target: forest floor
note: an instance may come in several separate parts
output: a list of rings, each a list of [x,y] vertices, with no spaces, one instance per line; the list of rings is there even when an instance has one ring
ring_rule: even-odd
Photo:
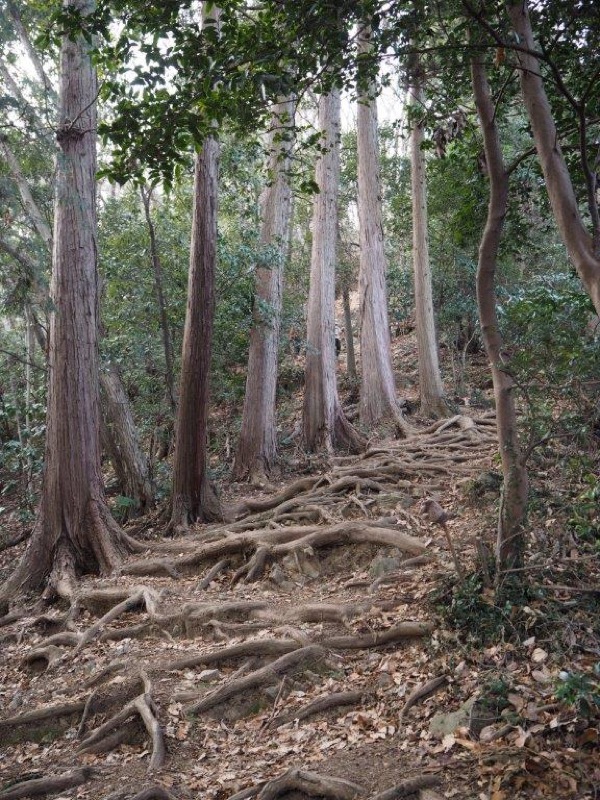
[[[149,554],[130,558],[117,576],[83,578],[76,608],[22,607],[0,620],[0,800],[44,796],[106,800],[289,798],[417,798],[597,798],[600,794],[598,664],[600,660],[598,555],[573,540],[550,501],[539,501],[529,522],[526,572],[517,578],[514,603],[495,607],[486,554],[493,545],[498,498],[497,451],[493,413],[463,408],[461,414],[405,438],[372,442],[363,456],[337,458],[326,472],[313,471],[265,488],[232,487],[222,500],[234,510],[235,522],[199,527],[178,540],[163,540],[151,526],[143,532]],[[422,514],[422,499],[435,498],[450,516],[446,531]],[[10,571],[23,544],[0,553],[0,579]],[[550,497],[560,494],[560,475],[547,470]],[[447,545],[453,542],[458,566]]]

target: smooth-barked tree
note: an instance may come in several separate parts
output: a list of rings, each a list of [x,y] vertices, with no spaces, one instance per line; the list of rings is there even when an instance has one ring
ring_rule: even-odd
[[[289,248],[289,233],[292,203],[290,173],[295,105],[294,98],[287,98],[276,104],[273,111],[268,143],[268,183],[260,198],[261,223],[259,261],[256,266],[248,365],[241,431],[236,453],[233,474],[236,479],[248,478],[253,481],[261,481],[268,475],[275,461],[277,449],[276,426],[276,393],[279,341],[281,318],[284,262]]]

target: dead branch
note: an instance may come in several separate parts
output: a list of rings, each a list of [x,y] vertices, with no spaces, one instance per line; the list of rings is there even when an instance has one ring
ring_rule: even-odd
[[[288,723],[302,720],[333,708],[356,705],[364,699],[365,693],[357,691],[349,691],[330,694],[319,698],[304,707],[288,713],[275,716],[269,723],[269,727],[279,727]]]
[[[301,670],[305,665],[323,660],[325,652],[321,646],[311,645],[296,650],[281,657],[275,661],[240,678],[230,682],[208,694],[186,709],[189,713],[202,713],[223,703],[238,694],[270,684],[284,675]]]
[[[79,786],[85,783],[95,774],[93,769],[89,767],[83,767],[61,775],[50,776],[29,780],[7,787],[0,791],[0,800],[19,800],[19,798],[36,797],[57,792]]]
[[[403,720],[408,711],[421,700],[429,696],[448,683],[448,678],[445,674],[434,678],[424,684],[417,686],[409,695],[399,715],[399,719]]]

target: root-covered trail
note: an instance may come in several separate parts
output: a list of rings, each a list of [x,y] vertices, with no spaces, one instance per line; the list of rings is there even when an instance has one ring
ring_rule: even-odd
[[[61,794],[59,798],[130,799],[325,797],[330,798],[475,797],[482,784],[481,747],[474,728],[460,735],[433,731],[428,722],[436,707],[454,710],[476,690],[477,676],[448,643],[453,633],[440,630],[432,611],[431,594],[445,577],[458,578],[444,533],[421,514],[421,499],[435,497],[457,516],[448,526],[461,563],[467,569],[474,552],[474,541],[488,522],[474,511],[467,525],[458,503],[457,485],[488,470],[496,448],[493,417],[455,417],[407,440],[372,448],[359,458],[338,458],[329,474],[303,478],[273,497],[239,502],[230,524],[204,527],[182,539],[151,543],[147,555],[131,557],[118,576],[84,580],[72,607],[39,612],[20,607],[0,621],[0,733],[1,761],[0,800]]]

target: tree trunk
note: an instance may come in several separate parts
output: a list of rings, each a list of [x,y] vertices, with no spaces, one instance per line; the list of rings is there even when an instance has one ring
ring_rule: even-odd
[[[494,390],[498,436],[504,481],[498,522],[496,551],[497,587],[500,591],[507,572],[522,565],[524,546],[523,523],[526,511],[528,487],[527,472],[522,458],[517,429],[517,418],[514,397],[514,384],[504,355],[496,311],[495,278],[498,252],[508,204],[508,174],[505,168],[495,117],[495,110],[482,60],[477,56],[472,63],[472,85],[484,141],[485,154],[490,180],[490,194],[487,220],[480,244],[477,277],[477,296],[482,336],[490,364]]]
[[[17,184],[22,201],[26,212],[31,219],[36,230],[48,248],[52,249],[52,233],[48,223],[42,214],[33,196],[27,180],[23,174],[18,160],[9,145],[8,140],[4,135],[0,135],[0,149],[4,156],[14,180]]]
[[[255,292],[245,397],[240,438],[236,452],[233,475],[238,480],[247,477],[254,481],[261,481],[270,472],[276,457],[276,411],[275,407],[284,264],[289,246],[289,233],[292,195],[289,174],[293,141],[291,131],[294,121],[295,101],[287,98],[274,107],[269,147],[269,163],[270,185],[265,188],[261,198],[262,226],[260,240],[262,263],[257,264],[255,276]]]
[[[600,231],[596,222],[593,238],[588,232],[583,222],[567,165],[560,147],[555,123],[545,90],[538,59],[532,54],[536,49],[526,1],[508,4],[509,15],[519,41],[528,52],[515,51],[521,70],[521,88],[554,217],[569,255],[594,305],[596,312],[600,315]],[[598,219],[597,199],[588,193],[588,202],[592,219]]]
[[[374,82],[363,75],[359,90],[357,110],[358,190],[358,207],[360,242],[359,289],[360,305],[360,346],[361,380],[359,410],[361,422],[369,427],[384,419],[393,419],[401,431],[407,433],[411,428],[404,418],[397,400],[391,353],[391,346],[387,302],[386,276],[381,201],[377,111]],[[368,55],[371,49],[371,28],[364,25],[359,36],[359,54]]]
[[[162,335],[165,364],[165,381],[168,401],[172,411],[176,409],[174,369],[174,358],[172,341],[163,286],[163,280],[162,267],[156,237],[155,227],[151,215],[151,205],[152,189],[141,186],[140,192],[150,239],[150,250],[154,276],[154,284]]]
[[[344,286],[342,290],[344,317],[347,367],[348,376],[354,381],[357,377],[357,373],[352,322],[349,291],[348,287]]]
[[[309,452],[324,447],[329,453],[338,448],[357,453],[365,444],[343,414],[337,391],[334,319],[335,313],[335,266],[337,237],[337,209],[339,174],[340,95],[336,88],[319,98],[319,125],[323,134],[322,145],[324,149],[317,162],[315,179],[320,191],[314,198],[312,225],[312,250],[307,322],[307,341],[303,425],[304,441]]]
[[[192,224],[186,317],[184,328],[178,409],[176,424],[173,466],[171,519],[169,525],[170,531],[187,530],[190,522],[222,520],[222,510],[216,494],[208,479],[207,454],[210,371],[215,305],[215,278],[217,243],[219,148],[218,139],[208,135],[195,160]],[[213,23],[219,28],[220,8],[212,4],[202,3],[202,24]]]
[[[98,282],[96,258],[96,213],[95,190],[96,156],[96,77],[89,54],[89,46],[81,35],[74,40],[64,37],[61,52],[60,79],[60,103],[57,134],[58,151],[51,292],[53,311],[51,318],[49,348],[49,379],[44,482],[37,519],[27,550],[15,571],[0,591],[0,597],[6,599],[26,588],[38,588],[49,574],[49,591],[72,598],[76,571],[109,571],[117,565],[126,550],[126,539],[110,515],[104,496],[100,465],[98,378]],[[66,9],[86,15],[93,9],[87,0],[69,0]]]
[[[144,514],[154,506],[154,489],[150,476],[148,461],[140,448],[128,398],[125,392],[118,369],[113,363],[101,368],[100,374],[103,408],[107,435],[110,440],[110,454],[120,481],[122,494],[135,502],[130,516]]]
[[[209,484],[207,470],[207,434],[210,368],[215,302],[215,271],[217,236],[218,170],[219,145],[215,137],[208,137],[195,159],[194,198],[187,305],[182,352],[182,360],[174,452],[171,526],[173,530],[186,529],[191,522],[221,518],[221,511],[217,498]]]
[[[417,115],[412,121],[410,139],[412,203],[413,237],[413,259],[416,326],[421,412],[424,416],[435,417],[442,417],[449,415],[449,409],[445,399],[439,366],[432,293],[432,282],[428,236],[427,181],[425,155],[421,148],[424,138],[422,122]],[[413,83],[408,92],[409,104],[417,112],[423,105],[423,90],[419,64],[417,63],[412,77]]]

